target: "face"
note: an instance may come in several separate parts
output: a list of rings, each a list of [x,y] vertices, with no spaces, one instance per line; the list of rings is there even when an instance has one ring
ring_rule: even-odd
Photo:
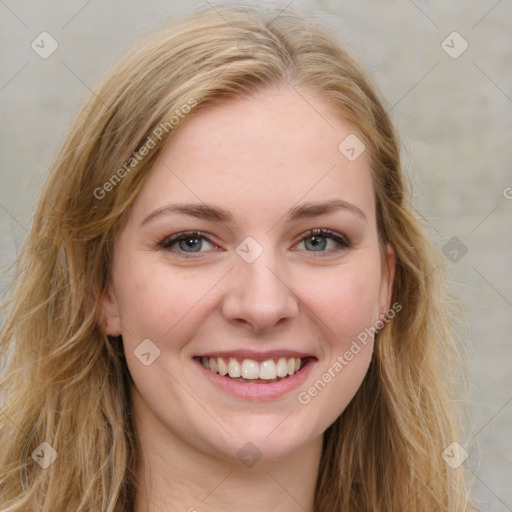
[[[342,141],[355,130],[334,115],[318,94],[283,89],[229,101],[203,109],[188,120],[174,136],[133,205],[128,218],[115,243],[111,289],[102,300],[106,316],[105,330],[110,334],[122,334],[127,363],[134,382],[133,397],[136,422],[155,425],[170,438],[213,456],[233,459],[240,456],[239,450],[250,441],[267,460],[285,456],[318,439],[352,400],[366,373],[373,353],[373,337],[362,338],[388,308],[394,264],[393,251],[379,246],[370,168],[366,153],[350,160]]]

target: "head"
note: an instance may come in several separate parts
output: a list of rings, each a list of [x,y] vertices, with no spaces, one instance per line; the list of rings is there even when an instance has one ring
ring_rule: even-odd
[[[437,360],[439,351],[450,347],[442,310],[436,256],[407,205],[397,136],[367,74],[329,34],[300,16],[283,13],[273,19],[249,10],[227,7],[222,15],[204,11],[157,33],[131,51],[105,79],[77,117],[46,186],[20,266],[25,276],[16,293],[31,299],[13,310],[13,320],[25,309],[27,367],[37,383],[30,402],[40,404],[32,419],[49,410],[41,397],[49,394],[55,410],[65,411],[35,431],[31,444],[46,435],[60,443],[60,464],[77,465],[55,430],[73,432],[84,444],[87,461],[77,473],[83,486],[90,478],[112,505],[128,498],[131,473],[137,462],[137,427],[150,417],[178,439],[211,456],[236,460],[240,449],[250,441],[268,464],[324,437],[316,500],[318,511],[333,503],[348,510],[392,509],[414,492],[417,510],[456,510],[452,490],[458,477],[447,475],[443,460],[432,461],[432,452],[441,453],[453,435],[451,421],[443,403]],[[248,400],[210,385],[202,357],[245,352],[254,360],[259,352],[273,354],[275,358],[299,356],[306,376],[293,393]],[[114,445],[109,472],[96,472]],[[91,447],[92,433],[102,422],[108,426]],[[177,237],[191,229],[205,234]],[[28,467],[32,480],[37,481],[37,469]],[[429,480],[433,494],[421,489]],[[5,330],[15,332],[14,321]]]

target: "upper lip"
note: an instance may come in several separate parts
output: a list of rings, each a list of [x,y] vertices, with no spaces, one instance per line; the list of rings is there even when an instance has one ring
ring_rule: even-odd
[[[309,353],[283,349],[283,350],[260,351],[256,351],[245,349],[241,350],[219,351],[212,351],[205,353],[198,354],[196,357],[222,357],[226,359],[232,358],[241,359],[250,359],[261,362],[272,359],[287,358],[314,358],[315,356]]]

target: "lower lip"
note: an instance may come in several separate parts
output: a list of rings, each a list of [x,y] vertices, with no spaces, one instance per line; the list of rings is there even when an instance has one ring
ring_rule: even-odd
[[[220,389],[229,394],[240,398],[252,400],[267,400],[279,398],[299,387],[305,381],[317,359],[310,358],[300,371],[279,381],[267,384],[263,383],[243,383],[221,375],[205,368],[199,359],[194,359],[198,365],[200,370],[207,379]]]

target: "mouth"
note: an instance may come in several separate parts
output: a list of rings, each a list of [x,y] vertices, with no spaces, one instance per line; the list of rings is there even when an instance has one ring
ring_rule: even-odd
[[[259,361],[254,358],[230,357],[214,355],[212,356],[199,356],[195,358],[199,361],[204,368],[209,371],[232,381],[248,384],[269,384],[285,380],[302,371],[305,366],[315,358],[310,356],[302,357],[293,357],[285,356],[269,358]]]

